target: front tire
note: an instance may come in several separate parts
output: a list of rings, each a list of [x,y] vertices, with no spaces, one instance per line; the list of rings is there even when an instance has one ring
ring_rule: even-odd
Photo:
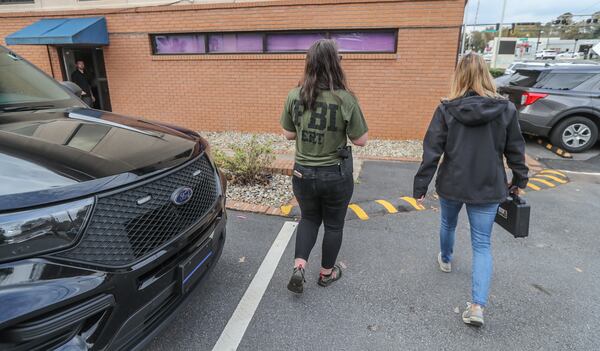
[[[551,140],[553,144],[569,152],[576,153],[582,152],[587,150],[594,146],[598,140],[598,127],[593,121],[585,117],[575,116],[566,119],[560,122],[553,130],[551,136]]]

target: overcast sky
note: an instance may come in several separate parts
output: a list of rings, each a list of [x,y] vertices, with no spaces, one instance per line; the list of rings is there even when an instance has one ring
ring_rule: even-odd
[[[507,0],[505,19],[504,23],[521,22],[547,22],[566,12],[570,12],[577,15],[591,14],[600,10],[600,0]],[[466,24],[480,23],[496,23],[500,22],[503,0],[479,0],[479,10],[477,20],[475,20],[478,0],[469,0],[466,11],[467,15]]]

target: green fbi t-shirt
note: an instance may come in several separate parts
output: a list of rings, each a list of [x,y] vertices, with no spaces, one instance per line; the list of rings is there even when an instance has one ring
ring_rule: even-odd
[[[337,154],[337,149],[346,146],[348,137],[353,140],[362,137],[368,130],[366,122],[356,98],[350,93],[344,90],[338,90],[333,93],[329,91],[322,91],[318,97],[314,111],[305,111],[300,101],[300,88],[295,88],[288,95],[280,121],[283,128],[288,131],[297,133],[296,140],[296,163],[306,166],[329,166],[339,164],[340,160]]]

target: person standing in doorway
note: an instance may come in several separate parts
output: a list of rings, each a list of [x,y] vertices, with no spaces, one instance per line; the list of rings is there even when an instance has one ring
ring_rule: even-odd
[[[76,84],[82,89],[81,98],[88,106],[93,107],[95,100],[96,100],[93,94],[90,81],[86,73],[85,66],[85,62],[82,60],[76,60],[76,69],[71,75],[71,81]]]
[[[496,93],[496,88],[482,55],[470,53],[461,58],[455,72],[449,97],[437,107],[423,143],[423,160],[414,179],[414,197],[422,202],[432,179],[437,170],[436,188],[441,206],[440,251],[436,259],[441,271],[449,273],[452,268],[453,249],[458,215],[463,205],[466,205],[471,230],[472,260],[472,299],[462,315],[463,322],[476,326],[483,326],[483,310],[487,304],[492,272],[491,237],[492,229],[499,204],[505,200],[510,192],[518,194],[528,183],[528,168],[525,162],[525,143],[520,129],[515,105]],[[508,183],[504,165],[504,156],[512,172],[512,181]],[[438,169],[438,164],[443,154],[443,159]]]
[[[311,251],[316,242],[320,225],[324,224],[324,233],[320,274],[317,283],[325,288],[342,277],[342,269],[336,262],[341,246],[346,213],[354,188],[351,148],[347,146],[348,137],[356,146],[365,146],[368,138],[368,130],[366,122],[356,98],[349,89],[341,65],[341,60],[335,41],[323,39],[314,43],[307,52],[304,74],[298,86],[289,93],[281,117],[281,123],[285,137],[289,140],[296,140],[296,152],[293,176],[293,191],[298,201],[301,212],[301,219],[297,229],[294,266],[293,273],[287,288],[294,293],[302,293],[304,288],[306,266]]]

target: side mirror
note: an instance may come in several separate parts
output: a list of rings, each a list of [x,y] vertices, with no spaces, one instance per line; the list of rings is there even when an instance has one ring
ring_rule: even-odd
[[[81,97],[82,89],[76,84],[70,81],[64,81],[60,83],[78,97]]]

